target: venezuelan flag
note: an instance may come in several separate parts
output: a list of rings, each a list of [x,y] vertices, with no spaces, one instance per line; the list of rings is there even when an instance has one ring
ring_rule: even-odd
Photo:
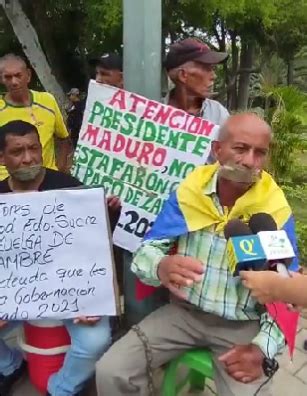
[[[152,228],[146,235],[144,240],[149,240],[173,238],[214,225],[217,233],[223,234],[224,228],[228,221],[232,219],[239,218],[247,222],[253,214],[264,212],[270,214],[276,222],[279,229],[284,229],[293,246],[296,256],[290,268],[293,272],[298,270],[298,254],[295,230],[295,224],[291,209],[282,191],[268,173],[263,172],[260,180],[253,186],[241,197],[236,202],[231,210],[221,215],[215,206],[210,196],[204,194],[205,188],[217,171],[219,165],[215,164],[198,167],[179,185],[177,191],[173,192],[165,203]]]
[[[236,202],[229,212],[225,211],[224,215],[220,214],[210,197],[204,194],[204,190],[218,169],[218,164],[196,168],[179,186],[177,191],[173,192],[165,203],[152,228],[145,237],[146,241],[161,239],[173,238],[214,225],[217,233],[222,233],[227,222],[232,219],[239,218],[247,222],[252,215],[258,213],[269,213],[277,223],[278,228],[286,231],[294,249],[296,256],[289,269],[296,272],[299,268],[298,261],[298,252],[295,231],[294,219],[290,208],[282,191],[268,173],[263,172],[260,180],[241,197]],[[294,349],[299,313],[290,312],[286,304],[280,303],[266,304],[267,310],[279,326],[284,335],[289,348],[291,357]],[[142,299],[152,294],[156,288],[137,282],[136,295],[137,299]]]

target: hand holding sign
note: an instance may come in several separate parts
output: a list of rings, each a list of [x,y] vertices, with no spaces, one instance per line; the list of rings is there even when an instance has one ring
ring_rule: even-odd
[[[107,202],[108,206],[112,212],[118,212],[120,210],[121,206],[121,202],[119,197],[111,195],[112,196],[107,197]]]
[[[83,317],[79,317],[74,320],[74,324],[80,324],[92,326],[96,324],[97,322],[101,320],[101,317],[91,317],[81,316]]]
[[[7,321],[0,320],[0,329],[1,329],[6,326],[7,322]]]

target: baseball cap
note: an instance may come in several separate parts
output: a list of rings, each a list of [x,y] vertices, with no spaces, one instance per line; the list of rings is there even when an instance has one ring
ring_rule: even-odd
[[[89,61],[90,65],[95,66],[100,66],[106,69],[111,70],[118,70],[122,71],[123,69],[123,63],[122,59],[120,55],[116,53],[107,53],[97,58],[94,58]]]
[[[80,93],[79,89],[77,88],[71,88],[69,92],[67,92],[67,95],[79,95]]]
[[[189,61],[194,61],[199,62],[205,64],[218,64],[224,62],[228,57],[228,53],[213,51],[210,47],[199,40],[194,38],[188,38],[172,45],[171,45],[165,61],[164,65],[167,70],[170,70],[179,66]]]

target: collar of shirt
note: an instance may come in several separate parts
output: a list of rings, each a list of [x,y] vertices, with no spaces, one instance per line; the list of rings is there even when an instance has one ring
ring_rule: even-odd
[[[204,187],[203,191],[204,195],[211,196],[213,202],[220,213],[221,214],[229,213],[228,212],[228,208],[221,205],[217,192],[218,172],[216,172],[211,179],[208,184]]]
[[[205,186],[203,191],[205,195],[210,195],[217,194],[217,177],[218,173],[216,171],[215,173],[207,185]]]

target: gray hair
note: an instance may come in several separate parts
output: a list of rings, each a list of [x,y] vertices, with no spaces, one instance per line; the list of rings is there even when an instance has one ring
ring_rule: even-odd
[[[175,68],[168,70],[168,76],[171,81],[172,81],[175,85],[178,80],[178,77],[180,70],[187,68],[191,68],[191,67],[195,66],[195,62],[193,61],[188,61],[183,64]]]
[[[237,115],[241,114],[244,115],[253,115],[258,117],[258,118],[263,120],[267,126],[269,132],[271,137],[271,141],[273,138],[273,132],[271,126],[265,121],[263,117],[259,116],[260,115],[255,112],[250,111],[248,112],[239,112],[230,116],[229,118],[225,120],[223,124],[220,126],[217,139],[215,140],[222,141],[226,139],[227,139],[229,132],[229,120],[230,120]]]
[[[229,132],[228,129],[226,120],[220,127],[219,130],[218,135],[216,140],[221,141],[225,140],[226,139]]]
[[[28,67],[26,62],[24,58],[18,55],[12,54],[14,53],[10,53],[5,55],[0,58],[0,72],[2,68],[4,64],[4,63],[9,62],[11,61],[16,62],[23,64],[26,68]]]

